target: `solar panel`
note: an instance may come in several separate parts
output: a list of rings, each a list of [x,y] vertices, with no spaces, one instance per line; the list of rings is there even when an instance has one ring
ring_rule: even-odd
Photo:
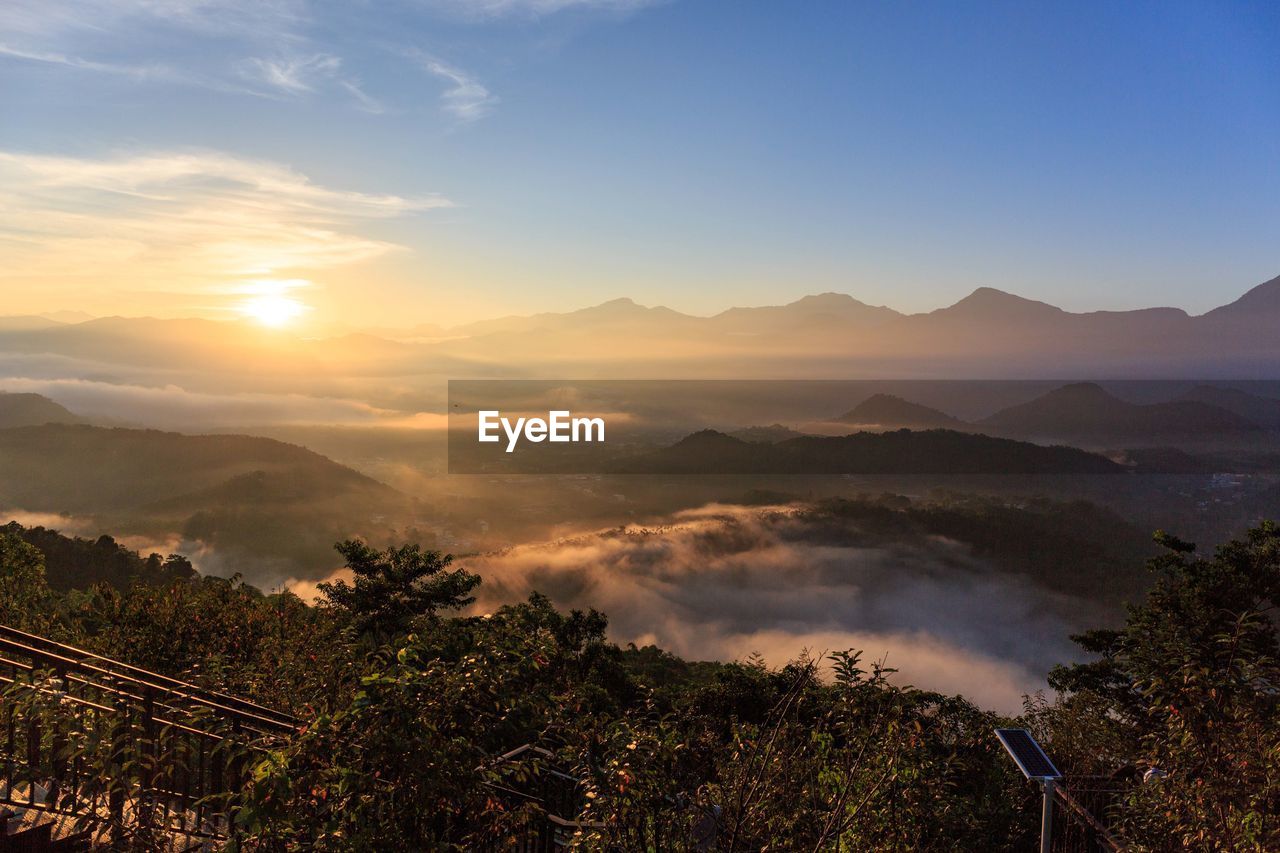
[[[1023,773],[1028,779],[1040,781],[1061,779],[1062,775],[1028,731],[1024,729],[996,729],[995,733]]]

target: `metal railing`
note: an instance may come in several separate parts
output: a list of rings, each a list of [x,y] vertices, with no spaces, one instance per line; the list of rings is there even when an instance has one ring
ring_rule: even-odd
[[[1127,848],[1121,839],[1107,827],[1111,811],[1119,805],[1125,793],[1125,787],[1108,776],[1070,776],[1055,786],[1053,806],[1055,811],[1052,850],[1056,853],[1123,853]]]
[[[22,631],[0,625],[0,803],[73,817],[80,826],[94,828],[100,837],[116,839],[174,836],[220,840],[234,835],[235,795],[242,789],[251,756],[295,732],[300,721],[272,709]]]

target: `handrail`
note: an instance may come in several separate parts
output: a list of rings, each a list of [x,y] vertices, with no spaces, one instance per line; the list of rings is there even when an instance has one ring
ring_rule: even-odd
[[[1110,830],[1087,809],[1070,795],[1065,786],[1054,786],[1054,793],[1060,800],[1062,804],[1073,812],[1095,832],[1112,853],[1125,853],[1126,849],[1125,845],[1112,834]]]
[[[292,729],[300,725],[300,721],[291,715],[227,694],[147,670],[76,647],[6,626],[0,624],[0,644],[14,644],[29,653],[34,652],[52,656],[104,675],[130,680],[147,687],[173,692],[216,709]],[[89,659],[102,662],[126,672],[138,674],[142,678],[97,667],[87,663]],[[78,656],[79,660],[67,657],[66,653]]]
[[[191,715],[193,710],[172,703],[174,699],[189,699],[194,705],[224,714],[248,728],[263,734],[280,734],[294,729],[298,724],[289,725],[276,720],[262,717],[206,700],[201,697],[119,674],[103,668],[0,638],[0,648],[15,650],[45,664],[51,664],[55,670],[63,671],[67,680],[86,685],[115,696],[145,702],[149,697],[109,684],[103,684],[73,673],[92,673],[114,681],[122,682],[124,686],[138,688],[145,694],[149,690],[158,691],[167,701],[150,697],[157,707]],[[34,672],[39,668],[35,665],[19,664],[3,659],[6,664]]]
[[[30,795],[19,801],[14,782],[40,783],[70,792],[70,803],[46,804],[41,808],[118,827],[132,821],[167,834],[222,839],[237,837],[234,799],[220,805],[218,798],[241,790],[252,758],[300,729],[299,719],[258,704],[157,673],[43,637],[0,624],[0,704],[5,722],[0,728],[0,802],[33,808]],[[94,757],[110,763],[92,772],[111,778],[114,788],[82,791],[80,758],[67,751],[71,734],[86,727],[84,714],[100,715],[108,753]],[[49,707],[7,703],[11,689],[23,689],[58,700]],[[130,799],[143,811],[128,812]]]

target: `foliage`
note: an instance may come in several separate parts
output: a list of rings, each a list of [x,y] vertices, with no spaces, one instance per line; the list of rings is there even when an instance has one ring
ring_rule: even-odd
[[[44,582],[41,553],[11,532],[0,533],[0,621],[69,638],[98,652],[293,712],[307,721],[304,730],[255,758],[250,781],[235,802],[245,850],[501,850],[549,813],[580,822],[574,842],[580,849],[640,851],[893,850],[1020,850],[1034,846],[1037,792],[1020,777],[990,732],[1008,723],[1032,727],[1069,777],[1106,774],[1115,792],[1103,817],[1134,849],[1279,850],[1280,649],[1275,612],[1280,590],[1280,528],[1266,523],[1208,557],[1164,534],[1150,593],[1120,627],[1087,632],[1077,639],[1093,659],[1052,672],[1057,699],[1035,698],[1019,721],[1002,720],[966,701],[901,685],[891,671],[851,650],[770,668],[757,658],[726,664],[684,661],[654,647],[622,649],[608,640],[606,616],[595,611],[560,611],[542,594],[483,617],[453,615],[480,581],[441,554],[410,545],[379,551],[357,541],[339,544],[354,581],[325,584],[322,605],[311,607],[289,593],[265,595],[235,578],[172,578],[166,583],[103,584],[61,595]],[[56,700],[59,692],[33,676],[46,690],[6,693],[0,701],[19,721],[35,714],[71,736],[53,755],[79,763],[88,795],[107,798],[122,770],[107,727]],[[841,522],[851,513],[970,536],[961,518],[934,509],[833,502],[815,510]],[[1065,544],[1058,507],[1029,532]],[[127,839],[141,850],[153,842],[140,835]]]
[[[1085,648],[1099,656],[1096,662],[1054,670],[1050,683],[1069,694],[1059,708],[1043,711],[1044,724],[1058,731],[1081,723],[1079,708],[1089,707],[1094,737],[1076,738],[1074,749],[1103,755],[1111,767],[1125,761],[1148,778],[1147,783],[1131,785],[1115,816],[1121,830],[1148,849],[1271,850],[1280,848],[1280,689],[1280,638],[1276,618],[1280,595],[1280,528],[1270,521],[1250,531],[1245,539],[1222,545],[1210,559],[1196,555],[1194,546],[1161,533],[1156,536],[1167,552],[1151,562],[1159,577],[1145,604],[1132,608],[1127,624],[1120,630],[1091,632],[1078,638]],[[1072,756],[1074,763],[1088,763],[1087,757]]]
[[[46,579],[44,561],[41,552],[7,529],[0,530],[0,624],[36,633],[48,633],[53,622],[55,599]]]
[[[335,546],[354,575],[352,585],[343,580],[318,584],[326,603],[340,612],[350,623],[358,635],[376,645],[407,633],[424,619],[434,616],[437,610],[460,607],[473,601],[469,594],[480,582],[480,578],[461,569],[447,570],[453,558],[435,551],[422,551],[416,543],[378,551],[357,540],[347,540]]]
[[[93,540],[65,536],[54,530],[38,526],[24,527],[15,521],[2,528],[37,548],[43,555],[49,582],[53,588],[63,591],[104,582],[123,590],[135,582],[162,584],[172,581],[195,578],[196,573],[190,562],[180,555],[171,554],[166,557],[153,553],[144,558],[116,542],[111,536],[103,535]]]

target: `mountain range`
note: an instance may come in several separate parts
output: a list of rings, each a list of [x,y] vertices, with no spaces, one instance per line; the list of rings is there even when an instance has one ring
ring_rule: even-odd
[[[1120,474],[1125,468],[1109,459],[1071,447],[1038,445],[1009,439],[942,429],[919,431],[901,430],[881,433],[861,432],[839,437],[805,436],[775,443],[746,441],[711,429],[689,435],[674,445],[618,461],[611,469],[617,473],[640,474],[1098,474]]]
[[[782,306],[732,308],[707,318],[619,299],[576,311],[500,318],[448,328],[432,326],[314,338],[232,322],[112,317],[71,324],[25,318],[0,318],[0,354],[112,366],[237,375],[242,387],[282,386],[309,393],[347,387],[331,377],[404,375],[590,377],[755,377],[818,378],[862,376],[889,378],[1162,378],[1271,379],[1280,376],[1280,280],[1280,276],[1251,289],[1235,301],[1198,316],[1171,307],[1077,313],[983,286],[952,305],[927,313],[905,314],[834,292],[808,296]]]
[[[769,375],[827,376],[834,365],[886,377],[1045,378],[1068,376],[1163,378],[1211,377],[1272,378],[1280,371],[1280,281],[1280,276],[1255,287],[1236,301],[1195,317],[1176,307],[1076,313],[991,288],[980,288],[953,305],[927,313],[905,314],[834,293],[809,296],[783,306],[731,309],[709,317],[696,317],[620,299],[575,312],[498,320],[448,330],[451,338],[438,344],[440,350],[463,359],[480,358],[512,346],[529,360],[573,363],[589,352],[602,362],[691,360],[712,368],[740,360]]]
[[[835,418],[836,422],[887,429],[950,429],[1021,438],[1048,439],[1108,439],[1138,443],[1200,437],[1219,438],[1252,434],[1275,427],[1280,401],[1232,389],[1201,384],[1171,401],[1142,404],[1122,400],[1095,383],[1069,383],[1024,403],[1010,406],[980,420],[967,422],[936,409],[887,394],[874,394],[848,412]]]

